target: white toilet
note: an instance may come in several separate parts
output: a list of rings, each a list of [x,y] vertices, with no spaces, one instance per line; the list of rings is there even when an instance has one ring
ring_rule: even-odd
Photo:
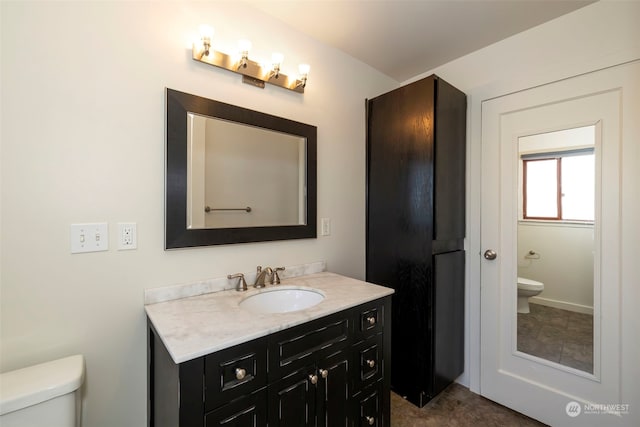
[[[530,313],[529,302],[529,298],[537,295],[541,293],[544,289],[544,284],[540,282],[529,279],[518,277],[517,282],[518,289],[517,290],[517,295],[518,299],[517,306],[517,313]]]
[[[81,420],[81,392],[80,388],[84,379],[84,358],[81,354],[29,367],[0,374],[0,427],[79,427]]]

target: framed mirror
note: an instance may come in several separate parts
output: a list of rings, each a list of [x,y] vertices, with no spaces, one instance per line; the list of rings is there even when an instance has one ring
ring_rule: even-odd
[[[596,138],[597,125],[590,125],[518,137],[519,173],[517,243],[517,296],[517,349],[524,353],[589,373],[594,375],[594,316],[595,256],[596,196],[598,185]]]
[[[166,88],[166,101],[165,249],[226,244],[309,238],[316,238],[317,127]]]

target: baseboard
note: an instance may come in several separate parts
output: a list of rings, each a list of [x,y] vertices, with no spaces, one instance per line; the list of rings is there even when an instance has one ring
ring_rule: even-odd
[[[578,304],[562,301],[539,297],[531,297],[528,302],[537,304],[565,310],[575,312],[593,315],[593,307]]]

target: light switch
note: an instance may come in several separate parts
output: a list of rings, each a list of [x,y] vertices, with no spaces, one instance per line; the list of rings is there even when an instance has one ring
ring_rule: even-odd
[[[71,253],[79,253],[103,251],[108,251],[108,223],[86,223],[84,224],[71,224],[70,231]]]

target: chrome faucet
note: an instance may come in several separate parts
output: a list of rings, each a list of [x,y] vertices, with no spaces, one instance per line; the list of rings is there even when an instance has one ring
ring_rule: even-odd
[[[266,286],[265,279],[268,278],[270,284],[274,284],[274,272],[271,267],[267,267],[263,270],[261,266],[257,266],[257,273],[255,282],[253,286],[256,288],[262,288]]]

